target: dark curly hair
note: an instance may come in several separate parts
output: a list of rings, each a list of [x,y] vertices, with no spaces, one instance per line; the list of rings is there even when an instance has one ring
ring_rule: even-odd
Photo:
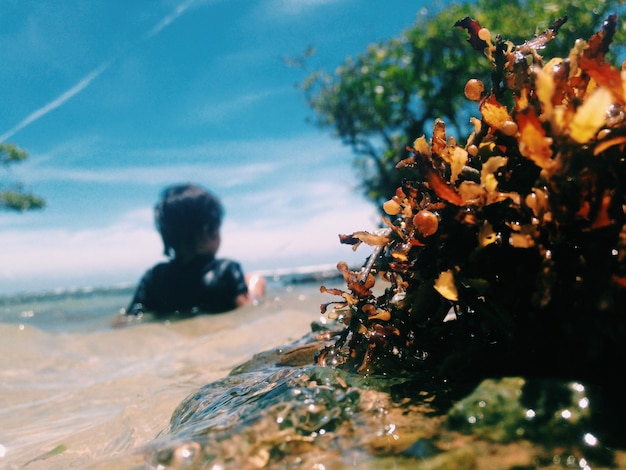
[[[223,218],[223,208],[219,198],[197,184],[186,183],[173,185],[165,188],[162,192],[159,200],[154,209],[155,217],[155,223],[163,241],[165,255],[172,258],[181,247],[188,246],[193,246],[199,236],[205,231],[210,234],[217,234]]]

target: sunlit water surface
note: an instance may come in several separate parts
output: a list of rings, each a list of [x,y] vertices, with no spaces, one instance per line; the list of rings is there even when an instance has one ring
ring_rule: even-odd
[[[598,408],[597,394],[580,384],[546,379],[524,385],[523,377],[481,382],[480,387],[446,391],[434,386],[427,377],[363,377],[313,365],[313,352],[320,346],[310,341],[311,323],[322,321],[319,306],[330,299],[319,292],[319,285],[342,286],[340,279],[270,280],[267,298],[261,304],[218,315],[208,315],[177,321],[139,322],[115,329],[111,324],[133,293],[131,287],[0,298],[0,469],[133,469],[195,468],[232,469],[251,468],[380,469],[447,468],[463,469],[504,468],[626,468],[622,418],[612,419],[622,401]],[[536,409],[519,399],[522,387],[535,392]],[[589,420],[598,409],[600,422]],[[601,437],[615,438],[607,447]],[[547,399],[559,390],[555,404]]]
[[[230,313],[168,322],[143,322],[122,328],[112,328],[111,323],[118,310],[129,301],[132,290],[123,288],[4,299],[0,304],[0,468],[25,468],[29,469],[107,467],[106,461],[112,457],[127,454],[156,437],[168,424],[173,411],[188,395],[204,385],[227,375],[231,369],[260,351],[291,342],[310,331],[310,324],[320,318],[319,304],[326,299],[319,292],[319,282],[291,284],[270,283],[268,297],[259,305],[246,307]]]

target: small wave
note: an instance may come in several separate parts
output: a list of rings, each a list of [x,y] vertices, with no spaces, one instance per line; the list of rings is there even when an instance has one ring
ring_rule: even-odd
[[[313,265],[294,268],[288,268],[263,271],[258,271],[259,274],[265,277],[269,280],[287,285],[323,281],[329,279],[340,278],[341,276],[334,264],[325,264],[323,265]]]
[[[128,282],[107,286],[88,286],[59,288],[51,290],[27,292],[0,295],[0,306],[4,306],[35,302],[57,301],[67,299],[78,299],[90,297],[105,296],[131,295],[136,287],[136,282]],[[329,264],[313,265],[292,268],[281,268],[269,270],[260,270],[255,272],[265,277],[268,281],[277,285],[287,285],[323,282],[329,279],[342,278],[335,265]]]
[[[97,296],[122,295],[127,293],[131,293],[135,287],[135,284],[126,283],[117,285],[100,287],[87,286],[79,287],[59,288],[52,290],[36,292],[30,292],[11,294],[0,296],[0,306],[13,305],[17,303],[36,302],[65,299],[66,298],[81,298]]]

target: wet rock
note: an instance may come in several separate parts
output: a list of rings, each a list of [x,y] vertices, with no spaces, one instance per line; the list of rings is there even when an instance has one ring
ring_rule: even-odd
[[[428,377],[414,374],[401,377],[365,376],[334,368],[311,365],[290,366],[285,358],[310,356],[307,342],[319,345],[312,335],[292,345],[261,353],[232,371],[228,377],[203,387],[184,401],[173,414],[169,427],[145,449],[146,468],[217,468],[228,469],[289,468],[429,469],[516,468],[617,467],[626,461],[626,452],[605,445],[606,419],[596,419],[606,408],[602,394],[578,382],[512,377],[485,380],[471,387],[444,386]]]

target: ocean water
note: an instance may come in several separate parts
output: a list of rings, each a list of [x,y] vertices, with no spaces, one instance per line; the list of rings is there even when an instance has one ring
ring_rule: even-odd
[[[319,287],[327,273],[293,273],[269,279],[267,298],[260,304],[217,315],[205,315],[179,321],[139,322],[120,328],[113,328],[112,323],[119,310],[129,302],[133,290],[131,286],[43,293],[0,298],[0,469],[108,468],[106,462],[113,457],[128,455],[157,436],[168,424],[174,410],[186,397],[208,383],[226,376],[235,367],[256,353],[294,341],[309,332],[311,323],[320,320],[319,304],[328,300],[327,295],[320,294]]]
[[[622,393],[606,395],[595,386],[549,378],[527,381],[519,376],[485,381],[476,387],[447,389],[418,373],[405,377],[367,377],[313,364],[314,353],[325,343],[335,341],[321,333],[311,334],[311,323],[326,323],[319,306],[333,298],[320,293],[319,286],[343,287],[343,280],[334,270],[319,272],[291,272],[269,277],[266,300],[225,314],[200,316],[176,321],[138,321],[119,328],[112,326],[132,296],[133,287],[125,286],[0,297],[0,469],[33,469],[150,470],[210,468],[216,470],[272,468],[332,469],[357,468],[365,470],[431,468],[451,469],[552,468],[610,469],[626,467]],[[523,387],[529,386],[536,403],[529,410],[521,399]]]

